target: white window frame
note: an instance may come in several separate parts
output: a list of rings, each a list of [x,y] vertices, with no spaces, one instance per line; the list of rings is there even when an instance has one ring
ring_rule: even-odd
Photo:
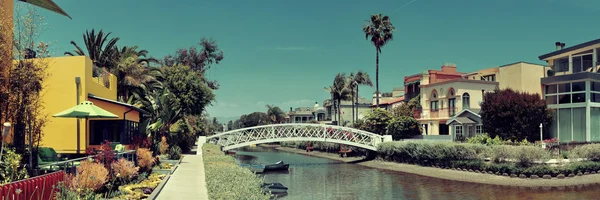
[[[464,135],[463,132],[464,134],[463,130],[463,126],[461,125],[455,125],[455,132],[454,134],[458,136],[459,135]]]

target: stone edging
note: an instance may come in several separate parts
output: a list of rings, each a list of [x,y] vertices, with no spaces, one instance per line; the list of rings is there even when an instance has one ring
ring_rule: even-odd
[[[170,177],[170,174],[169,174],[165,176],[161,182],[160,182],[147,199],[152,200],[156,199],[160,193],[161,191],[168,181]]]

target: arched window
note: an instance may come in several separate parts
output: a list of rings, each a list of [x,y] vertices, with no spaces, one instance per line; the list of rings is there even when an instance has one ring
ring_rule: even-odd
[[[437,92],[438,91],[434,90],[432,92],[432,99],[437,99],[438,97]]]
[[[453,88],[450,88],[448,92],[448,96],[449,98],[453,98],[455,96],[455,92]]]
[[[468,93],[464,93],[462,96],[463,105],[463,109],[471,108],[470,107],[470,95]]]

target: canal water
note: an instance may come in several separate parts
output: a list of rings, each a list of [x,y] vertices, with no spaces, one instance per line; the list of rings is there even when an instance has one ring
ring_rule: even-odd
[[[374,200],[410,199],[429,200],[469,200],[490,199],[495,200],[540,199],[547,200],[552,199],[571,200],[600,199],[600,185],[592,186],[534,189],[469,183],[445,180],[392,171],[376,169],[354,164],[348,164],[328,159],[283,152],[272,148],[256,147],[248,147],[237,151],[236,156],[241,163],[255,164],[262,163],[272,163],[282,160],[290,165],[288,172],[268,172],[260,176],[267,182],[279,182],[289,188],[287,195],[277,199],[296,200],[324,200],[328,199],[351,200],[357,199]]]

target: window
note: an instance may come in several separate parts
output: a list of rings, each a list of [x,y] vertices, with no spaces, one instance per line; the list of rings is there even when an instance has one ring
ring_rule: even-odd
[[[552,104],[563,104],[578,103],[582,103],[586,102],[587,98],[586,92],[586,86],[585,81],[579,81],[577,82],[567,83],[547,85],[545,87],[545,97],[547,104],[551,105]],[[597,86],[600,91],[600,84],[594,86],[594,82],[591,82],[591,86],[592,90]],[[593,102],[595,98],[596,99],[594,95],[594,91],[592,91],[591,98]]]
[[[546,94],[556,94],[558,89],[557,90],[557,85],[555,84],[551,84],[553,85],[548,85],[544,86],[546,87]],[[598,85],[600,86],[600,84]],[[600,89],[600,87],[598,88]]]
[[[463,129],[462,125],[456,125],[455,128],[455,134],[456,136],[461,135],[463,135]]]
[[[448,94],[449,97],[451,97],[455,96],[455,92],[453,88],[450,88]]]
[[[438,98],[437,93],[437,91],[435,90],[433,90],[432,95],[432,99],[437,99]]]
[[[554,62],[554,67],[553,67],[556,72],[565,72],[569,71],[569,61],[568,57],[563,57],[565,58],[555,59]]]
[[[481,125],[476,125],[476,133],[479,134],[484,133],[483,130],[483,126]]]
[[[98,145],[107,140],[111,142],[118,142],[122,144],[130,144],[132,136],[139,134],[139,128],[137,122],[130,121],[116,120],[89,120],[90,128],[90,145]]]
[[[438,111],[438,101],[431,101],[430,106],[431,104],[431,111]]]
[[[481,80],[488,81],[496,81],[495,76],[496,75],[486,75],[488,76],[483,76],[482,75]]]
[[[468,93],[464,93],[462,96],[463,104],[463,109],[470,108],[470,95]]]

